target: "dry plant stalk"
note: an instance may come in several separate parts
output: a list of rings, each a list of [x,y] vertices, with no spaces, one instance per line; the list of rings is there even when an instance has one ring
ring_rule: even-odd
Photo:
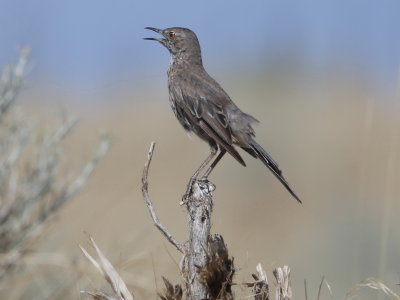
[[[24,266],[22,258],[33,249],[33,244],[42,237],[51,217],[69,200],[84,187],[88,179],[96,167],[98,163],[107,152],[111,144],[110,138],[105,135],[100,138],[99,144],[93,155],[71,180],[67,180],[62,172],[62,167],[66,162],[66,155],[62,152],[64,140],[68,137],[77,124],[77,118],[65,118],[58,127],[51,128],[47,134],[41,134],[31,121],[27,120],[15,106],[19,92],[23,86],[28,67],[29,49],[23,49],[16,65],[9,65],[3,71],[0,78],[0,254],[0,287],[12,272]]]
[[[256,267],[256,273],[253,273],[252,276],[255,281],[255,282],[245,284],[249,287],[252,287],[252,291],[255,300],[269,300],[269,288],[267,276],[265,271],[262,267],[261,263],[259,263]]]
[[[279,267],[274,270],[273,273],[276,280],[276,299],[279,300],[288,300],[292,299],[292,292],[290,278],[290,268],[287,266],[282,266],[284,267]]]
[[[91,256],[86,249],[81,246],[79,246],[85,256],[96,268],[104,277],[110,285],[113,291],[114,291],[114,295],[107,294],[106,292],[100,291],[89,292],[87,291],[82,291],[82,293],[87,294],[91,296],[95,299],[110,300],[133,300],[134,296],[128,289],[125,283],[121,277],[112,265],[104,255],[99,248],[92,237],[89,236],[90,244],[94,248],[96,253],[98,257],[98,261]]]

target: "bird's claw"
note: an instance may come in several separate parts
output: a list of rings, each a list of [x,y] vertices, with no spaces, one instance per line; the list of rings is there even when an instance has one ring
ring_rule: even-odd
[[[188,203],[189,200],[191,195],[191,190],[189,193],[187,192],[183,195],[180,204],[179,202],[180,206],[182,206]]]
[[[213,192],[216,188],[216,186],[205,177],[203,177],[199,180],[198,181],[200,186],[202,190],[206,189],[208,193]]]
[[[179,204],[181,206],[182,206],[188,203],[189,196],[186,194],[184,195],[183,196]]]
[[[200,183],[207,184],[209,183],[209,181],[207,177],[203,177],[198,180]]]
[[[207,177],[203,177],[199,179],[195,178],[191,178],[187,186],[187,188],[185,194],[184,194],[180,203],[181,206],[187,204],[191,197],[193,192],[193,186],[196,181],[198,183],[201,190],[207,189],[207,193],[213,192],[216,188],[214,184],[209,181]]]
[[[185,194],[184,194],[180,203],[181,206],[186,204],[189,200],[192,194],[193,189],[193,185],[197,178],[193,177],[192,177],[189,182],[187,186],[187,188]]]

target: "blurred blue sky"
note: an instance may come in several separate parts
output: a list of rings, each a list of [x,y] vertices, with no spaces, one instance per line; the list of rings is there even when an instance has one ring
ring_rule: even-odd
[[[16,59],[20,46],[31,45],[34,69],[30,77],[61,86],[94,87],[108,84],[123,77],[131,78],[133,84],[152,79],[154,75],[164,74],[169,62],[167,51],[156,44],[141,39],[147,36],[154,36],[154,33],[143,30],[145,26],[161,27],[181,26],[193,29],[198,35],[202,45],[205,65],[218,69],[230,71],[236,68],[266,66],[268,61],[281,57],[299,63],[309,71],[321,70],[336,65],[349,66],[369,75],[380,84],[395,84],[398,77],[400,62],[400,1],[333,0],[329,1],[187,1],[70,0],[66,1],[50,0],[0,0],[0,65]]]

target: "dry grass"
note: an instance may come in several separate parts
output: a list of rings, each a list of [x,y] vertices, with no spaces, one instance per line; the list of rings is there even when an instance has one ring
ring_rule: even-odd
[[[91,245],[95,250],[98,257],[98,261],[90,255],[86,249],[81,246],[80,247],[82,251],[86,257],[96,268],[100,272],[110,285],[115,295],[110,295],[105,292],[101,291],[97,291],[93,292],[83,291],[85,293],[91,296],[95,299],[114,300],[133,300],[133,295],[128,289],[125,283],[118,273],[112,265],[104,255],[99,248],[92,237],[89,237]]]
[[[359,298],[358,294],[362,288],[367,288],[383,293],[388,299],[399,300],[400,296],[390,289],[385,283],[380,280],[373,278],[367,278],[353,285],[352,287],[347,293],[345,297],[345,300],[356,299],[354,298]]]

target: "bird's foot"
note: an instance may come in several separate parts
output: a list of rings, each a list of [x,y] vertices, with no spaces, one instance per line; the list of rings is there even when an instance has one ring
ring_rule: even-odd
[[[187,186],[185,194],[184,194],[180,203],[181,206],[186,204],[189,200],[192,194],[193,190],[193,186],[194,182],[198,179],[196,177],[192,177],[189,181],[188,185]]]
[[[193,188],[195,183],[197,182],[200,189],[203,190],[207,190],[208,193],[213,192],[216,188],[216,186],[205,177],[198,179],[194,177],[192,178],[191,178],[187,186],[187,188],[185,194],[184,194],[180,203],[181,206],[187,204],[194,191]]]
[[[201,179],[197,180],[201,189],[203,190],[207,190],[208,194],[209,193],[213,192],[216,188],[216,186],[210,181],[209,181],[207,177],[202,177]]]
[[[201,177],[198,181],[203,184],[209,184],[210,182],[207,177],[203,177],[205,176]]]

